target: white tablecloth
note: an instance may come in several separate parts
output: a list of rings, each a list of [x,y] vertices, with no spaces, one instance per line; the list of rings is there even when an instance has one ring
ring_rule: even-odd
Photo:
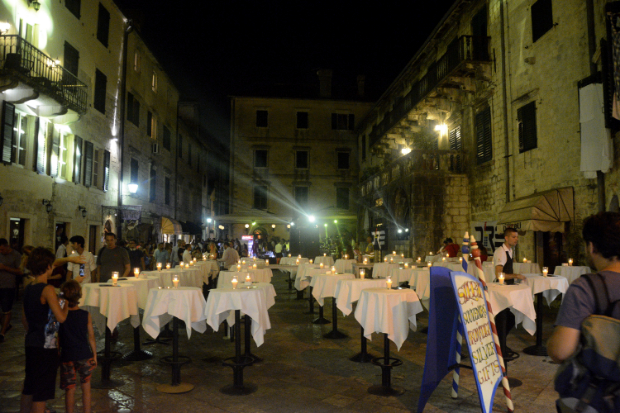
[[[585,274],[592,273],[590,267],[586,266],[556,266],[554,273],[556,275],[560,275],[567,278],[569,283],[570,284],[582,275]]]
[[[394,341],[399,351],[408,334],[409,328],[416,331],[416,315],[422,311],[422,307],[415,292],[409,289],[370,288],[362,291],[355,312],[355,318],[364,329],[365,337],[370,340],[372,332],[386,333],[389,339]]]
[[[384,263],[375,263],[373,267],[373,278],[384,278],[388,276],[391,269],[395,268],[399,268],[399,264],[395,263],[386,263],[382,262]]]
[[[558,295],[565,293],[569,285],[568,281],[565,277],[559,276],[553,276],[543,277],[542,275],[534,274],[524,274],[527,278],[524,282],[531,287],[532,295],[541,293],[546,300],[548,305],[556,299]]]
[[[179,287],[175,288],[150,289],[148,296],[147,305],[143,317],[143,328],[151,337],[156,338],[160,333],[160,328],[172,320],[173,316],[185,322],[188,339],[190,338],[192,328],[201,333],[206,332],[206,302],[203,296],[202,289],[197,287]]]
[[[268,309],[275,304],[275,290],[272,284],[262,283],[254,284],[251,289],[247,289],[242,286],[235,290],[231,288],[219,288],[210,290],[207,302],[207,322],[216,332],[219,328],[219,325],[226,319],[231,327],[234,325],[234,311],[239,309],[243,313],[248,315],[252,320],[251,332],[257,346],[263,345],[265,331],[271,328],[268,312]]]
[[[428,262],[430,261],[431,262],[441,261],[442,256],[440,255],[428,255],[425,257],[425,261]]]
[[[173,268],[175,269],[156,271],[145,271],[141,274],[145,274],[149,277],[157,277],[161,284],[162,288],[167,287],[173,287],[173,276],[178,274],[179,281],[179,285],[183,287],[199,287],[201,288],[204,282],[202,270],[197,268],[182,269],[178,268]]]
[[[422,268],[414,270],[412,278],[409,283],[411,289],[415,289],[418,296],[424,307],[429,308],[430,290],[430,268]],[[415,275],[416,280],[412,282]]]
[[[501,285],[494,283],[488,283],[489,302],[495,315],[508,307],[515,316],[515,320],[517,325],[521,323],[523,327],[529,334],[533,335],[536,330],[536,315],[533,303],[532,293],[529,285],[525,284],[515,285]]]
[[[310,286],[313,287],[312,294],[319,304],[320,306],[324,306],[324,298],[329,297],[334,297],[335,293],[336,285],[339,280],[356,279],[353,273],[349,273],[347,274],[315,274],[312,278]]]
[[[515,274],[542,274],[542,272],[540,266],[536,263],[513,262],[513,270]]]
[[[158,278],[153,277],[149,278],[144,278],[128,277],[127,279],[119,282],[119,284],[129,283],[135,286],[137,290],[138,304],[139,308],[145,309],[146,307],[149,291],[152,288],[157,288],[162,286]],[[107,283],[113,283],[110,279]]]
[[[112,331],[120,321],[130,317],[130,322],[133,327],[138,327],[140,323],[138,308],[138,295],[136,287],[129,283],[119,284],[115,287],[104,283],[87,283],[82,285],[82,297],[79,302],[79,306],[90,313],[94,323],[100,333],[105,333],[106,319],[107,317],[107,327]]]
[[[389,264],[390,263],[392,262],[391,260],[393,259],[393,264],[394,263],[404,263],[406,262],[411,263],[414,261],[413,258],[407,258],[403,257],[399,254],[394,255],[392,254],[388,254],[383,258],[387,258]]]
[[[334,265],[338,273],[354,273],[353,268],[353,264],[355,264],[357,260],[351,259],[337,259]]]
[[[295,288],[299,291],[303,290],[309,285],[310,281],[309,279],[315,274],[324,274],[330,271],[330,267],[324,267],[322,270],[318,265],[310,264],[303,264],[297,272],[294,284]]]
[[[360,269],[365,269],[365,274],[367,278],[369,278],[371,273],[371,271],[370,271],[374,266],[375,265],[371,263],[369,264],[353,263],[353,269],[354,273],[358,278],[360,275]]]
[[[294,280],[296,276],[298,268],[298,266],[294,265],[286,265],[278,264],[276,265],[272,265],[269,267],[273,270],[278,270],[289,273],[289,277]]]
[[[316,257],[315,258],[314,263],[317,264],[323,263],[324,265],[330,267],[334,265],[334,261],[332,257],[330,256],[318,256]]]
[[[236,276],[239,284],[240,285],[244,283],[247,275],[249,274],[253,282],[260,282],[271,283],[272,273],[271,269],[258,269],[256,270],[250,269],[244,271],[238,272],[234,271],[223,271],[219,273],[217,284],[217,288],[232,288],[231,282],[234,276]]]
[[[349,315],[352,311],[352,303],[358,301],[361,294],[362,290],[372,288],[380,288],[386,286],[384,279],[342,279],[337,282],[334,294],[337,300],[337,308],[340,309],[345,316]]]
[[[389,270],[389,274],[395,286],[401,283],[408,282],[410,281],[414,274],[414,271],[418,269],[414,268],[408,267],[410,268],[392,268]]]
[[[308,258],[302,258],[300,259],[296,257],[282,257],[279,264],[284,265],[298,265],[310,263]],[[299,263],[296,261],[299,260]]]
[[[203,278],[205,283],[208,283],[209,278],[214,278],[219,272],[219,266],[217,260],[208,260],[204,261],[196,261],[195,266],[203,271]]]

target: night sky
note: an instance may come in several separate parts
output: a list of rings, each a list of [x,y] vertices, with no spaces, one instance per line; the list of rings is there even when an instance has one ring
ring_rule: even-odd
[[[255,95],[269,90],[274,85],[316,84],[318,94],[317,69],[333,69],[334,82],[354,84],[358,74],[366,75],[366,89],[368,98],[376,100],[402,70],[455,0],[415,0],[405,1],[387,0],[369,3],[356,1],[259,1],[117,0],[121,8],[138,10],[142,13],[141,32],[162,65],[186,98],[204,101],[206,120],[212,135],[228,139],[228,95]]]

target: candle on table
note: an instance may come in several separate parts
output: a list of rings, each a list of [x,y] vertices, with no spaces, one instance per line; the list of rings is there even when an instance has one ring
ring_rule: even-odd
[[[418,262],[421,262],[421,257],[418,257],[416,261],[416,262],[420,263]]]
[[[324,253],[324,257],[326,257],[326,253]]]
[[[444,257],[442,257],[442,262],[445,262],[446,260],[446,258]]]
[[[309,263],[312,264],[313,264],[313,259],[309,259]]]
[[[409,266],[407,262],[404,264],[404,266],[406,269],[410,267]]]
[[[387,289],[391,289],[392,285],[392,282],[391,277],[388,276],[386,282]]]
[[[246,263],[245,259],[244,261],[243,259],[242,264],[245,265]]]
[[[404,258],[404,253],[401,253],[401,258]]]
[[[430,253],[429,251],[429,255],[432,256],[433,254],[432,250]]]
[[[249,274],[248,274],[245,279],[245,285],[250,285],[252,284],[252,280]]]
[[[571,266],[573,265],[573,260],[574,259],[570,258],[568,260],[568,265]]]
[[[269,259],[266,259],[265,261],[265,265],[268,266],[269,264]]]
[[[134,267],[134,275],[137,279],[138,278],[140,273],[140,269],[136,267],[135,269]]]
[[[237,266],[237,272],[240,272],[241,268],[241,266],[239,263]]]
[[[448,254],[446,254],[446,257],[448,258],[451,256]],[[444,260],[445,262],[445,259]]]
[[[190,261],[189,264],[189,266],[193,266],[194,265],[194,261]]]
[[[202,258],[203,256],[203,261],[206,261],[206,254],[203,254]]]
[[[367,264],[368,263],[368,259],[366,258],[363,259],[363,264]]]
[[[392,255],[396,255],[396,251],[394,251],[393,250]]]
[[[501,285],[503,285],[504,284],[505,276],[503,272],[501,272],[498,277],[499,283]]]
[[[543,267],[542,273],[543,271],[543,276],[546,277],[548,276],[548,267]]]
[[[299,259],[296,259],[296,264],[299,265],[300,263]]]
[[[324,264],[322,261],[320,264],[320,269],[323,269],[324,268]]]
[[[362,269],[360,271],[360,279],[364,279],[365,277],[365,271],[366,270]]]
[[[392,263],[394,262],[393,257],[390,258],[390,259],[391,264]]]
[[[384,259],[384,262],[388,263],[386,262],[388,262],[388,258],[386,256]]]
[[[253,269],[257,269],[257,265],[255,262],[253,265]]]
[[[238,280],[236,276],[233,276],[232,280],[231,281],[233,289],[236,289],[237,288]]]
[[[179,280],[178,275],[175,274],[173,277],[173,284],[174,288],[178,288],[179,284]]]
[[[336,271],[335,266],[332,266],[331,269],[332,274],[336,274]]]
[[[523,261],[523,263],[527,263],[527,260],[524,256]]]
[[[291,257],[291,254],[289,252],[288,257]]]
[[[253,257],[253,261],[256,261],[257,258],[255,257]]]
[[[162,267],[162,263],[157,263],[157,270],[160,271],[161,271]]]
[[[116,286],[118,281],[119,275],[119,273],[118,272],[114,272],[113,271],[112,276],[113,285]]]
[[[462,257],[459,257],[459,263],[462,263],[463,259]]]
[[[170,269],[171,268],[171,264],[169,263],[166,264],[166,269]],[[161,268],[160,269],[161,271]]]
[[[302,258],[301,253],[299,256],[298,254],[298,259],[301,259]]]
[[[198,260],[194,257],[193,260],[194,263]]]
[[[429,268],[432,267],[432,263],[430,260],[427,264],[427,265]]]

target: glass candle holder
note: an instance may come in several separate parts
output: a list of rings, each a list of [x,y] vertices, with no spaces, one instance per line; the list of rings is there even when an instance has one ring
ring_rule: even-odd
[[[140,272],[140,268],[136,268],[138,267],[134,268],[134,275],[137,279],[139,276]]]
[[[544,277],[547,277],[548,275],[548,267],[543,267],[543,268],[542,272]]]
[[[391,277],[388,276],[386,280],[386,285],[387,289],[391,289],[392,287],[392,282]]]
[[[498,280],[500,285],[504,285],[505,277],[504,273],[502,271],[498,276]]]
[[[237,288],[238,280],[236,276],[234,276],[231,281],[232,287],[234,289],[236,289]]]
[[[172,280],[174,288],[178,288],[179,284],[179,280],[178,275],[175,274],[173,277],[173,280]]]
[[[365,271],[366,270],[362,269],[360,271],[360,279],[365,279]]]
[[[112,275],[112,283],[115,287],[116,286],[118,281],[119,275],[119,273],[117,272],[113,272]]]
[[[162,263],[157,263],[157,270],[160,271],[161,271],[162,267]]]

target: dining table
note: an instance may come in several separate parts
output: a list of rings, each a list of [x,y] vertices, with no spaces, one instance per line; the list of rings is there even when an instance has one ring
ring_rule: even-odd
[[[167,287],[173,287],[173,279],[174,275],[178,275],[180,286],[197,287],[202,288],[204,281],[203,272],[200,268],[191,267],[187,269],[178,267],[152,271],[145,271],[140,273],[149,277],[157,277],[161,284],[162,288]]]
[[[593,272],[589,266],[579,266],[559,265],[561,266],[556,266],[554,271],[554,275],[558,275],[562,276],[566,278],[570,284],[580,277],[581,275],[591,273]]]
[[[217,282],[217,288],[231,286],[231,281],[235,276],[240,284],[243,283],[248,275],[250,276],[252,282],[261,282],[270,283],[273,275],[271,268],[255,269],[251,268],[238,272],[235,267],[230,267],[235,269],[234,271],[229,270],[220,272]]]
[[[334,260],[332,256],[328,256],[324,255],[325,256],[316,256],[314,260],[314,264],[319,264],[323,263],[325,267],[329,267],[334,266]]]
[[[336,285],[339,280],[355,279],[355,275],[351,273],[337,274],[339,273],[333,274],[331,272],[324,274],[315,274],[312,278],[310,286],[312,287],[312,295],[317,301],[320,307],[320,311],[319,318],[322,318],[323,313],[324,301],[325,297],[332,297],[332,330],[323,336],[326,338],[333,339],[340,339],[349,337],[337,329],[337,305],[335,295]]]
[[[299,265],[309,263],[309,259],[308,258],[290,257],[282,257],[280,260],[279,264],[284,265]]]
[[[200,287],[184,287],[162,288],[157,287],[149,290],[146,307],[144,313],[142,325],[146,333],[155,338],[159,337],[161,326],[168,324],[172,319],[173,325],[173,346],[172,355],[162,358],[163,362],[172,366],[171,384],[161,384],[156,387],[158,391],[166,393],[186,393],[195,387],[191,384],[181,382],[181,366],[192,361],[189,357],[179,355],[179,320],[184,322],[188,340],[191,338],[192,329],[202,333],[206,332],[206,302]]]
[[[513,264],[513,270],[515,274],[541,274],[541,269],[538,263],[534,263],[529,261],[527,262],[522,262],[515,261]]]
[[[334,264],[337,273],[354,273],[353,270],[353,266],[357,261],[353,259],[337,259]]]
[[[422,311],[422,306],[415,291],[408,289],[392,289],[384,288],[371,288],[362,290],[354,315],[356,319],[364,329],[366,338],[371,339],[372,332],[383,333],[384,339],[384,356],[372,360],[373,364],[380,366],[382,370],[382,384],[369,387],[368,392],[375,395],[394,396],[400,395],[405,391],[391,386],[391,372],[392,368],[402,365],[402,360],[390,356],[390,340],[396,344],[398,351],[407,337],[410,329],[415,331],[417,327],[416,322],[416,315]]]
[[[372,272],[373,278],[384,278],[388,276],[391,269],[398,268],[399,268],[399,264],[397,263],[382,262],[380,263],[375,263],[373,267],[373,271]]]

